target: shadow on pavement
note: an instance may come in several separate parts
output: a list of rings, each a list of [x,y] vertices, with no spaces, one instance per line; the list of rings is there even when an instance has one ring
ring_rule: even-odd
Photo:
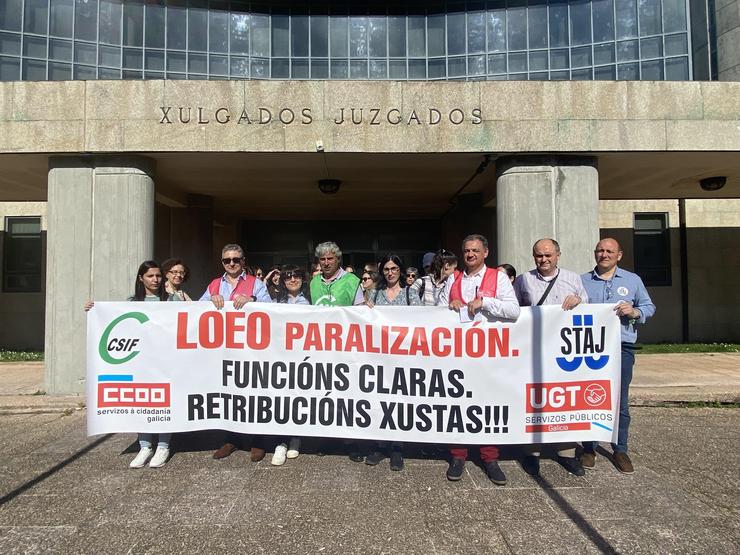
[[[28,481],[12,491],[0,498],[0,506],[1,506],[48,478],[68,465],[81,457],[99,445],[111,438],[114,434],[106,434],[87,445],[76,452],[72,455],[43,473]]]
[[[601,553],[610,554],[617,554],[618,552],[596,529],[591,526],[581,513],[577,510],[565,499],[560,494],[551,483],[541,476],[532,476],[542,490],[555,504],[578,528],[584,535]]]

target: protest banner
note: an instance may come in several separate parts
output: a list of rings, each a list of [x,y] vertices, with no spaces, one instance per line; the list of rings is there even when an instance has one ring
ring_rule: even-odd
[[[247,433],[466,444],[500,444],[596,440],[615,441],[620,386],[620,327],[612,305],[582,305],[569,312],[555,306],[523,308],[517,322],[480,319],[463,323],[458,314],[443,307],[318,307],[278,304],[250,303],[238,311],[228,302],[222,311],[205,302],[117,303],[98,302],[88,314],[87,341],[88,435],[112,432],[175,432],[216,429]]]

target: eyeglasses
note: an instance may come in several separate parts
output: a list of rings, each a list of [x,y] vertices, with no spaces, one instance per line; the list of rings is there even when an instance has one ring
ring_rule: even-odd
[[[396,266],[394,267],[384,267],[383,270],[384,273],[389,273],[400,272],[400,267]]]
[[[242,263],[243,258],[241,257],[237,257],[239,258],[222,258],[221,260],[223,265],[234,264],[238,265]]]
[[[179,271],[171,270],[167,273],[169,273],[176,276],[180,276],[184,277],[185,276],[185,272],[183,271]]]
[[[407,276],[405,277],[410,278],[416,278],[416,274],[414,273],[409,273],[405,275]]]

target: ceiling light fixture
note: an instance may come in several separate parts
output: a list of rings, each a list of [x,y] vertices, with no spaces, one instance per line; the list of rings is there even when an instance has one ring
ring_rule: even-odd
[[[320,191],[325,194],[335,194],[339,191],[342,181],[338,179],[320,179],[318,182],[318,186]]]

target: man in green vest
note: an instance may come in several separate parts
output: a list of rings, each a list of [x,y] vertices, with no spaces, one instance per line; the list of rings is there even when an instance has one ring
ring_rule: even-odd
[[[315,255],[318,260],[321,271],[313,277],[310,283],[310,292],[313,305],[322,306],[345,306],[362,305],[365,301],[359,278],[354,273],[346,272],[342,267],[342,253],[337,244],[329,241],[319,244],[315,250]],[[360,462],[365,459],[360,452],[360,444],[352,440],[345,440],[345,447],[350,451],[349,458],[355,462]],[[326,441],[318,447],[320,452],[328,452],[333,447]]]
[[[315,255],[319,262],[321,272],[312,278],[310,285],[310,292],[313,305],[322,306],[348,306],[364,304],[364,298],[359,279],[354,273],[346,272],[342,267],[342,253],[337,244],[333,242],[323,242],[316,247]]]

